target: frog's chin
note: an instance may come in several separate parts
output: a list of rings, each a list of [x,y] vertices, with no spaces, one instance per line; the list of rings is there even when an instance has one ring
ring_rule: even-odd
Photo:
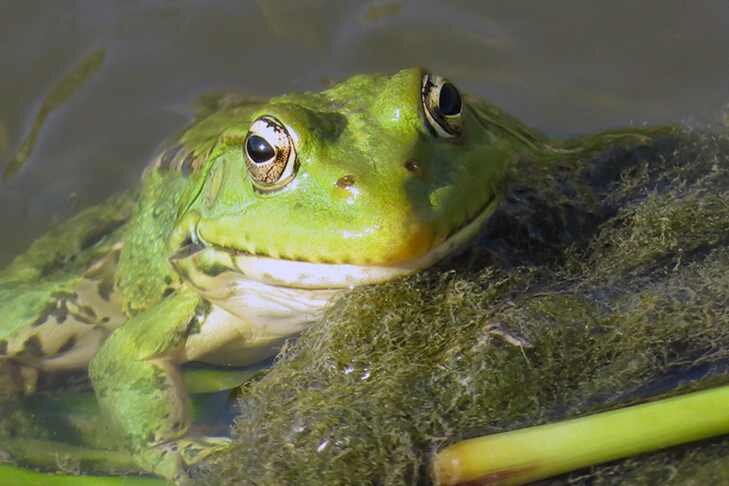
[[[197,245],[182,249],[171,258],[171,262],[183,278],[199,289],[212,291],[224,281],[237,280],[253,281],[273,286],[306,289],[336,289],[351,288],[359,285],[379,283],[416,272],[432,265],[446,256],[455,252],[476,235],[485,221],[493,212],[498,201],[494,198],[483,209],[479,214],[437,246],[417,257],[397,265],[367,265],[320,263],[277,259],[269,257],[258,256],[221,247]]]

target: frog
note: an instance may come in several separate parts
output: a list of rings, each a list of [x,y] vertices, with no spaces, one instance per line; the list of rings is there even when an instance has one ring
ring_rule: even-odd
[[[544,149],[545,139],[496,106],[463,94],[450,80],[419,67],[393,73],[357,75],[321,91],[292,93],[263,100],[227,97],[199,116],[145,168],[138,187],[87,209],[43,235],[0,273],[0,389],[7,395],[29,395],[55,377],[74,372],[87,373],[101,409],[122,437],[140,468],[179,484],[187,484],[193,465],[228,444],[227,438],[199,436],[192,432],[189,395],[181,377],[182,366],[198,362],[227,367],[246,366],[274,356],[284,344],[317,323],[334,301],[356,286],[377,284],[424,270],[462,249],[474,238],[501,201],[515,160]]]

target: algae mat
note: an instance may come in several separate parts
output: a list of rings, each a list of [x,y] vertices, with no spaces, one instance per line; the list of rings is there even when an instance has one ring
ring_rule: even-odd
[[[641,144],[603,148],[580,160],[558,160],[537,168],[527,159],[515,168],[508,196],[475,243],[464,253],[421,275],[374,287],[359,288],[337,302],[324,320],[286,348],[265,378],[242,389],[233,449],[200,472],[206,484],[379,484],[383,485],[428,484],[427,462],[435,450],[459,439],[582,415],[672,394],[729,383],[729,139],[721,130],[696,132],[668,128]],[[729,439],[720,439],[596,467],[552,480],[556,483],[623,484],[717,484],[729,476]]]

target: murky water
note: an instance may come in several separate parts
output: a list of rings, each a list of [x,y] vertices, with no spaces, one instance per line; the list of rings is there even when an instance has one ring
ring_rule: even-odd
[[[453,0],[449,1],[265,0],[254,1],[70,0],[1,0],[0,11],[0,162],[6,165],[28,133],[44,95],[62,75],[95,49],[107,50],[101,70],[59,109],[51,114],[25,167],[11,180],[0,184],[0,221],[3,225],[0,262],[6,261],[53,222],[132,183],[161,142],[181,128],[193,113],[192,102],[205,91],[227,89],[262,95],[317,88],[354,73],[393,70],[421,64],[449,77],[465,90],[491,99],[532,125],[555,136],[582,133],[610,127],[674,121],[694,123],[715,122],[725,117],[729,95],[729,1],[664,0],[593,2],[574,0],[517,2]]]

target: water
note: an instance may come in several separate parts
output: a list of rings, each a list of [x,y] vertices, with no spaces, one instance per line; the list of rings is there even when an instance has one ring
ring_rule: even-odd
[[[132,183],[162,141],[183,127],[194,111],[191,106],[196,97],[210,90],[231,89],[264,96],[295,90],[317,89],[355,73],[393,70],[420,64],[449,77],[465,91],[487,97],[533,126],[559,136],[621,126],[670,122],[702,123],[720,121],[729,101],[729,5],[725,0],[690,2],[682,0],[613,1],[596,3],[573,0],[517,2],[453,0],[449,1],[261,0],[257,1],[67,0],[0,0],[0,162],[6,164],[27,134],[45,92],[77,62],[96,49],[106,49],[105,63],[95,77],[49,118],[25,167],[11,181],[0,184],[0,220],[4,226],[0,262],[6,261],[52,223]]]

